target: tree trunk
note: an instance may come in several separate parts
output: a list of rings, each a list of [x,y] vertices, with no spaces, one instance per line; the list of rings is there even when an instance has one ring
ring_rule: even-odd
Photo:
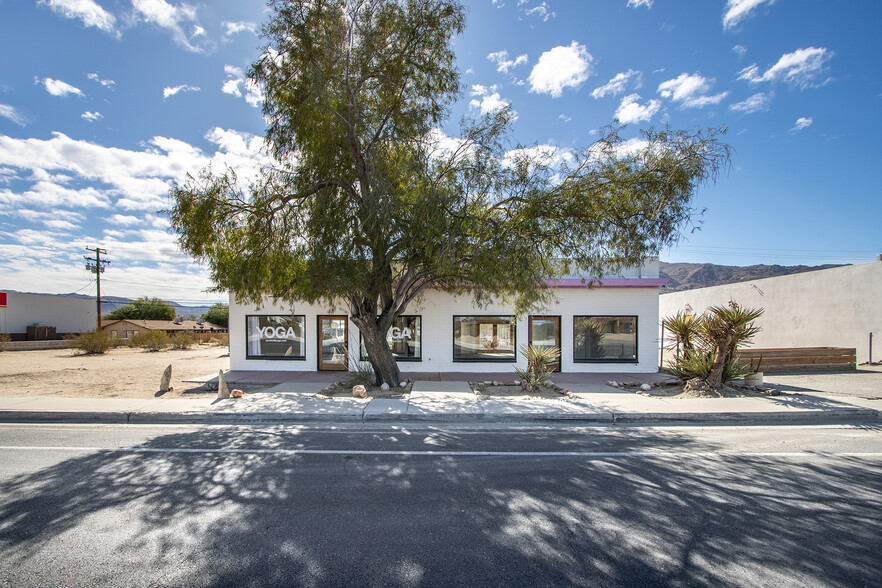
[[[378,386],[385,382],[391,387],[397,387],[401,380],[400,372],[394,356],[386,340],[387,329],[383,331],[376,320],[371,320],[353,316],[352,319],[360,331],[370,362],[375,374],[375,381]]]
[[[723,382],[723,375],[727,361],[727,358],[732,339],[731,337],[727,337],[716,341],[715,358],[712,368],[707,378],[707,384],[715,390],[719,390],[722,386]]]

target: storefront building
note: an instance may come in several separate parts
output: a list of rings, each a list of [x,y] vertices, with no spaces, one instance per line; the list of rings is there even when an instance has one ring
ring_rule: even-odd
[[[529,316],[514,317],[511,308],[499,303],[477,309],[470,299],[431,290],[396,320],[387,337],[402,372],[487,372],[512,373],[512,365],[526,366],[518,348],[524,344],[561,347],[560,372],[619,372],[650,373],[658,371],[658,324],[659,290],[668,281],[658,277],[658,262],[651,262],[619,277],[607,278],[590,290],[580,277],[563,278],[552,283],[558,301],[548,308]],[[268,299],[260,308],[238,304],[231,298],[229,323],[231,368],[235,370],[279,370],[306,371],[347,369],[346,358],[367,360],[359,333],[341,304],[336,310],[310,304],[275,304]]]

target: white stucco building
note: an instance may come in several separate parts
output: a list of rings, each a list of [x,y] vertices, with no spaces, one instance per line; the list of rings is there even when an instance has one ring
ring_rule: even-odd
[[[560,370],[564,372],[619,372],[652,373],[658,370],[658,307],[659,289],[668,282],[658,277],[658,263],[654,260],[621,276],[606,278],[589,290],[582,278],[564,278],[553,284],[559,302],[530,316],[515,317],[510,307],[499,303],[477,309],[470,299],[432,290],[426,291],[420,304],[409,308],[390,329],[389,342],[403,372],[488,372],[511,373],[513,365],[526,366],[518,348],[525,344],[558,346],[562,349]],[[341,305],[334,309],[308,304],[275,304],[268,300],[259,307],[238,304],[231,296],[229,322],[231,368],[235,370],[282,370],[305,371],[346,369],[345,357],[362,358],[360,334]]]
[[[96,300],[51,295],[11,292],[2,291],[0,295],[0,332],[13,334],[16,339],[24,339],[28,326],[41,325],[55,328],[56,334],[86,332],[95,329],[97,320]]]

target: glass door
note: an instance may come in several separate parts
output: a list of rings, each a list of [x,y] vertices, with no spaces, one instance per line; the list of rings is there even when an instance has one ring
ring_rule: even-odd
[[[318,316],[318,370],[347,370],[348,336],[348,322],[346,316]]]
[[[530,345],[542,348],[556,347],[560,349],[560,317],[552,316],[530,316],[529,321],[528,336]],[[559,359],[554,365],[554,371],[559,373],[561,368]]]

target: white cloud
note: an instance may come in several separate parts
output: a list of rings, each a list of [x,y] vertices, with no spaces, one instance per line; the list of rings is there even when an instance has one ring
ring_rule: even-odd
[[[243,70],[237,66],[225,65],[224,69],[228,79],[224,82],[221,92],[239,97],[243,97],[243,91],[240,86],[244,87],[244,96],[247,103],[256,108],[264,101],[264,95],[259,86],[250,79],[245,77]]]
[[[508,73],[510,69],[526,64],[528,60],[527,54],[520,55],[514,59],[510,59],[507,50],[502,50],[500,51],[491,53],[487,55],[487,59],[495,63],[496,63],[498,72]]]
[[[530,8],[523,9],[523,14],[530,17],[535,17],[545,22],[551,18],[556,17],[556,12],[552,11],[546,2],[544,0],[539,4]],[[524,4],[526,0],[519,2],[519,4]]]
[[[652,99],[645,105],[639,105],[640,95],[635,93],[624,97],[616,111],[615,118],[620,122],[624,124],[630,124],[642,121],[649,121],[661,108],[662,104],[660,100]]]
[[[500,93],[494,93],[483,96],[481,100],[473,99],[470,102],[470,107],[479,109],[482,115],[499,110],[510,106],[510,102],[501,98]]]
[[[89,122],[94,122],[104,117],[98,112],[93,112],[87,111],[81,114],[81,118]]]
[[[708,105],[718,104],[728,95],[728,91],[712,95],[707,95],[716,79],[708,79],[697,73],[691,75],[684,73],[676,78],[665,81],[660,84],[657,91],[661,96],[674,102],[679,102],[683,108],[701,108]]]
[[[147,23],[154,24],[169,31],[172,35],[173,40],[180,46],[187,50],[194,52],[202,52],[206,51],[204,29],[197,22],[197,10],[195,6],[183,4],[177,6],[170,4],[164,0],[132,0],[133,7],[135,16]],[[193,34],[188,36],[184,31],[184,25],[192,25]]]
[[[736,44],[732,49],[739,57],[740,58],[744,57],[744,56],[747,52],[747,48],[742,45],[738,44]]]
[[[250,22],[239,22],[223,21],[221,25],[225,27],[224,37],[229,37],[242,32],[249,32],[255,35],[257,34],[257,24]]]
[[[0,134],[0,166],[32,171],[34,178],[32,187],[24,193],[7,191],[0,192],[0,202],[33,203],[48,206],[106,208],[113,204],[115,209],[155,211],[166,206],[170,180],[183,181],[188,173],[194,173],[210,164],[219,171],[228,167],[235,169],[244,186],[257,175],[259,169],[270,161],[263,151],[263,139],[246,133],[214,128],[204,137],[219,148],[211,157],[185,142],[165,137],[153,137],[141,152],[104,146],[70,138],[56,131],[51,139],[16,139]],[[85,188],[64,186],[71,181],[50,177],[50,172],[69,174],[76,182],[87,184]]]
[[[66,220],[60,219],[50,219],[48,220],[44,220],[43,224],[48,228],[54,229],[58,231],[69,231],[77,229],[81,226]]]
[[[747,114],[759,111],[764,111],[769,110],[772,96],[761,92],[753,95],[743,101],[728,106],[730,110]]]
[[[592,73],[591,66],[593,58],[584,46],[574,41],[568,46],[557,46],[543,53],[534,67],[529,77],[532,92],[549,94],[553,97],[561,97],[564,88],[577,87],[584,83]]]
[[[797,119],[797,120],[794,126],[790,131],[796,132],[800,131],[812,125],[813,121],[812,117],[801,117]]]
[[[125,226],[131,226],[143,224],[142,218],[130,215],[115,214],[111,216],[103,219],[110,224]]]
[[[112,89],[115,84],[115,80],[105,79],[101,79],[97,73],[87,73],[87,78],[100,84],[105,87]]]
[[[46,77],[48,78],[43,78],[42,82],[47,92],[54,96],[65,96],[71,94],[79,96],[84,96],[84,93],[79,89],[65,82]]]
[[[199,87],[198,87],[185,84],[172,87],[165,87],[163,90],[163,98],[166,99],[171,96],[173,96],[181,92],[193,92],[200,91]]]
[[[572,121],[572,118],[562,113],[557,117],[565,123],[568,123]]]
[[[639,7],[644,6],[648,9],[652,8],[654,0],[628,0],[627,7],[631,8],[635,8]]]
[[[23,127],[27,124],[27,119],[13,107],[9,105],[0,103],[0,117],[5,118],[18,125]]]
[[[825,63],[833,57],[834,53],[825,48],[809,47],[785,54],[772,66],[763,73],[759,74],[759,67],[755,64],[747,67],[740,71],[738,78],[755,84],[762,82],[774,82],[783,81],[789,85],[803,89],[810,87],[816,87],[826,83],[831,80],[827,78],[820,82],[816,82],[817,78],[826,72]]]
[[[724,29],[730,29],[736,26],[742,21],[753,16],[753,12],[760,6],[764,4],[773,4],[775,0],[728,0],[724,12],[722,21]]]
[[[41,0],[39,4],[46,5],[55,13],[65,18],[81,20],[86,27],[94,27],[105,32],[113,34],[118,37],[119,33],[115,30],[116,20],[114,16],[92,0]]]
[[[636,89],[642,87],[642,74],[641,72],[630,69],[626,72],[622,72],[617,74],[605,84],[596,88],[592,91],[592,95],[596,100],[607,96],[615,96],[622,93],[631,88]]]

